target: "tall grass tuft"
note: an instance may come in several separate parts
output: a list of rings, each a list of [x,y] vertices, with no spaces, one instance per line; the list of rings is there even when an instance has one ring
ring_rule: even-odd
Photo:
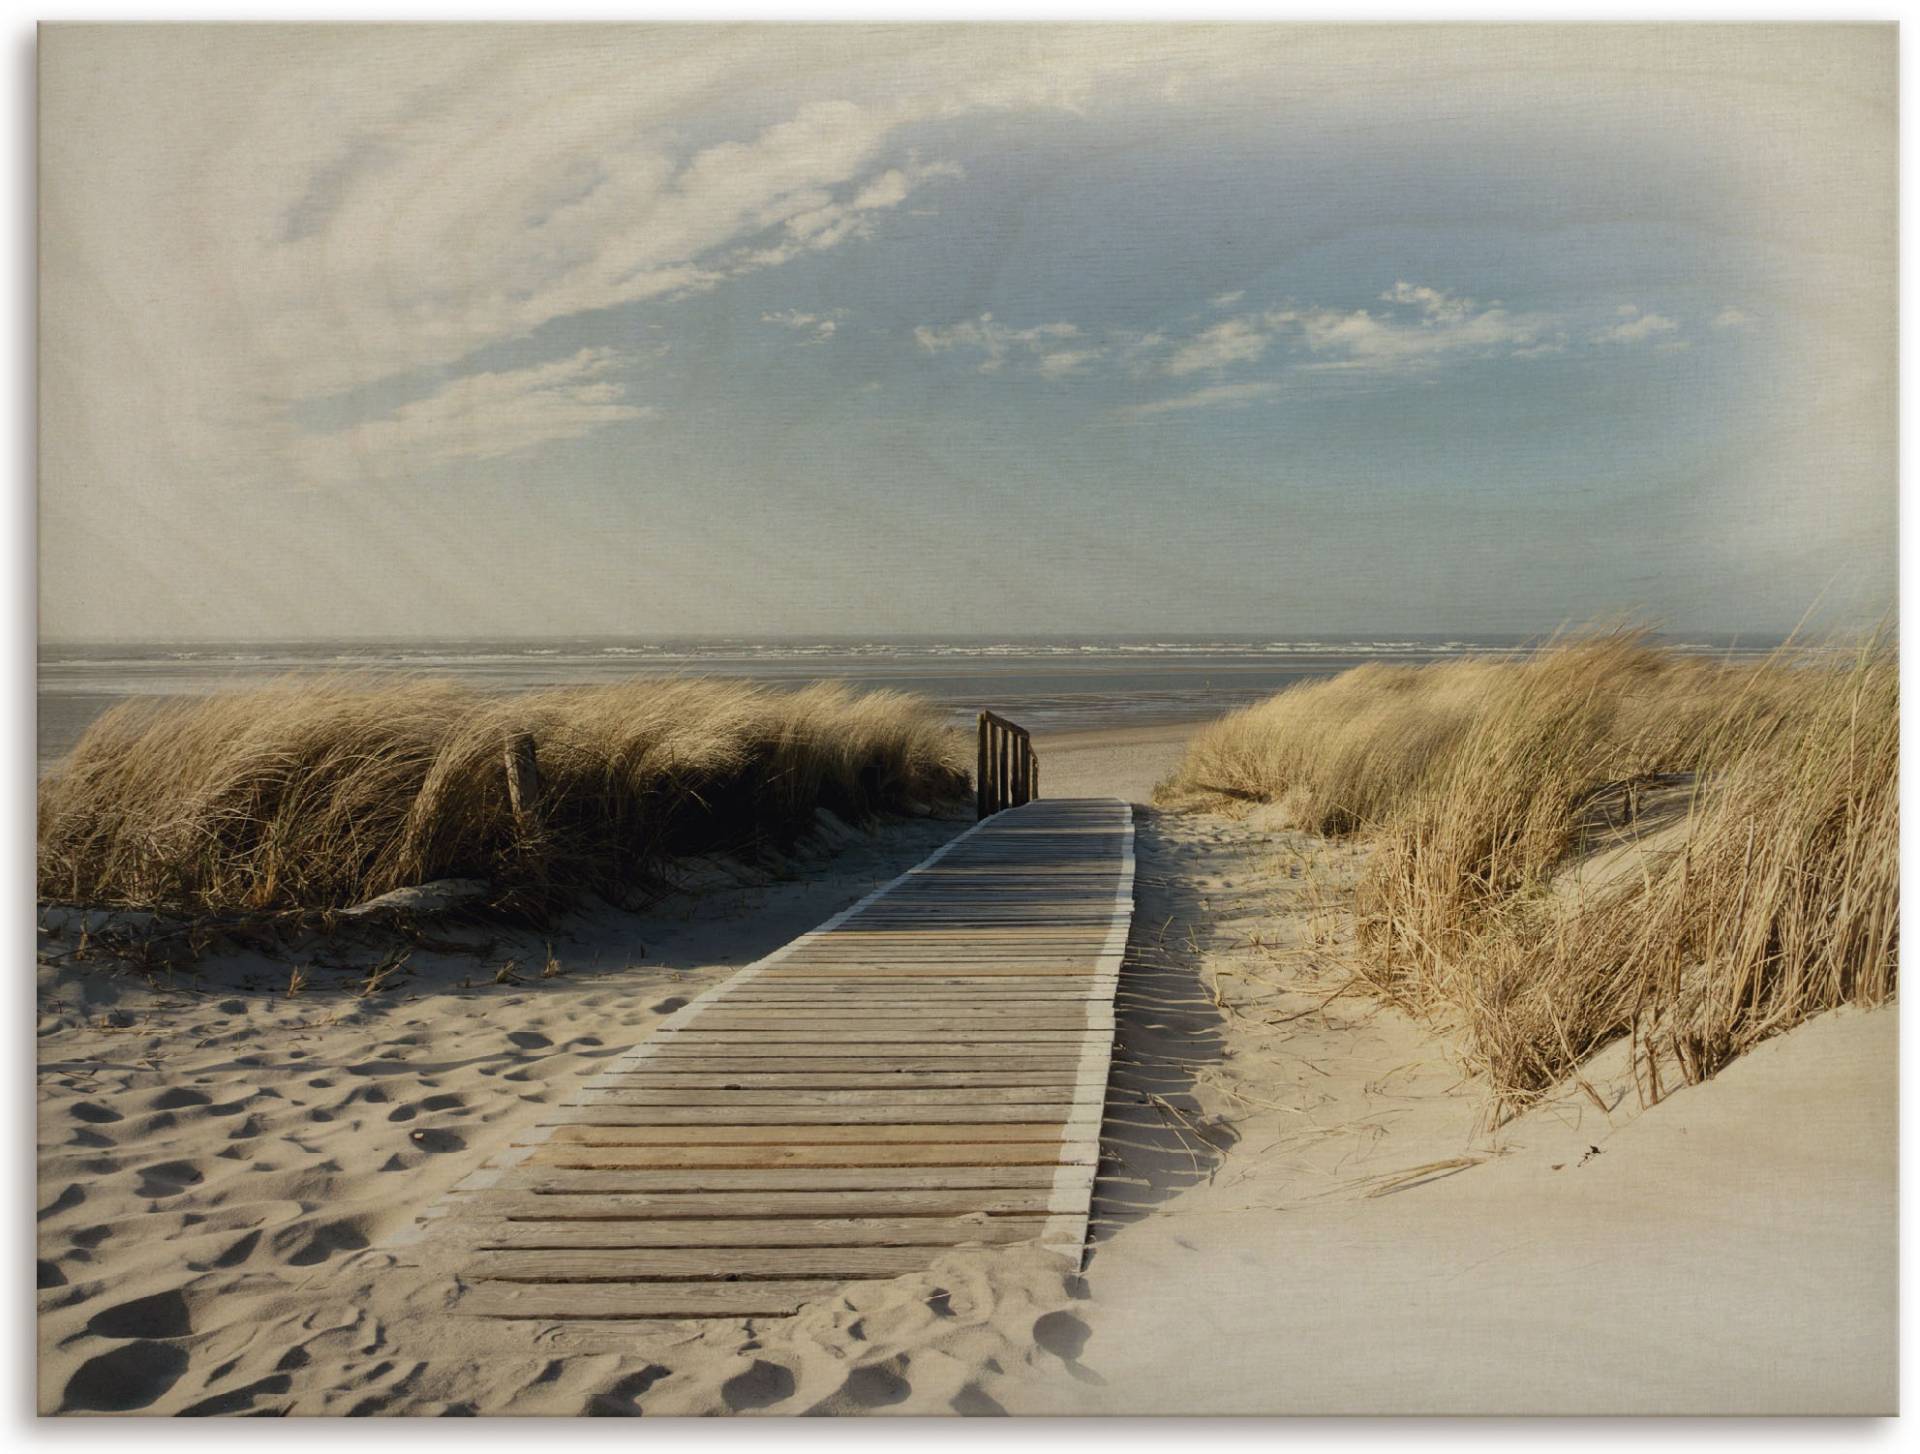
[[[105,714],[39,788],[39,891],[43,898],[218,912],[340,907],[401,887],[448,876],[486,878],[527,906],[548,906],[586,891],[629,891],[678,854],[788,842],[821,806],[850,819],[961,797],[967,786],[959,739],[924,702],[892,692],[857,694],[829,684],[787,693],[749,684],[671,679],[492,696],[445,684],[305,679],[210,697],[131,701]],[[535,820],[516,821],[506,792],[505,743],[522,732],[534,737],[541,786]]]
[[[1661,1093],[1663,1064],[1696,1081],[1765,1036],[1835,1004],[1876,1004],[1894,993],[1897,927],[1897,670],[1890,646],[1876,641],[1847,666],[1813,654],[1736,667],[1662,651],[1630,631],[1564,644],[1524,659],[1463,661],[1418,668],[1369,667],[1283,694],[1223,720],[1199,738],[1161,796],[1176,803],[1220,795],[1282,803],[1299,827],[1367,836],[1375,849],[1356,899],[1361,976],[1382,996],[1463,1030],[1463,1051],[1505,1109],[1526,1103],[1612,1038],[1635,1035],[1647,1089]],[[1644,792],[1677,781],[1692,787],[1674,852],[1638,854],[1592,894],[1568,893],[1567,871],[1606,825],[1630,827]]]

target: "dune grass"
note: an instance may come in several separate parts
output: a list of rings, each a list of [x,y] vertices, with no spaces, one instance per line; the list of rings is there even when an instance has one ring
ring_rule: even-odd
[[[1892,647],[1877,641],[1843,663],[1822,652],[1737,667],[1667,652],[1623,631],[1560,645],[1525,658],[1459,661],[1415,668],[1372,666],[1282,693],[1203,731],[1159,796],[1171,804],[1245,798],[1281,804],[1290,821],[1319,833],[1364,835],[1375,848],[1355,901],[1362,978],[1383,997],[1462,1030],[1462,1052],[1508,1111],[1557,1083],[1603,1043],[1634,1035],[1644,1086],[1657,1098],[1665,1065],[1688,1081],[1702,1079],[1759,1039],[1839,1003],[1877,1004],[1894,994],[1897,937],[1897,672]],[[1566,894],[1566,872],[1608,824],[1631,831],[1637,800],[1651,784],[1691,783],[1692,797],[1670,851],[1638,853],[1593,893]]]
[[[501,901],[538,912],[590,890],[619,895],[647,883],[672,856],[725,849],[743,851],[790,842],[821,806],[852,820],[957,798],[967,791],[961,741],[923,701],[887,691],[857,695],[832,684],[785,692],[743,683],[648,679],[623,684],[490,695],[443,683],[308,678],[209,697],[135,700],[106,713],[39,787],[38,887],[42,898],[209,913],[344,907],[400,887],[453,876],[489,880]],[[538,814],[516,821],[508,799],[505,744],[523,732],[534,739],[540,788]]]

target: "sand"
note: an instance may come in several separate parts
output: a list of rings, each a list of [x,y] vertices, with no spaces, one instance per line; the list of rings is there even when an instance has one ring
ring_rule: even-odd
[[[340,951],[340,972],[314,959],[306,989],[288,997],[286,960],[230,953],[210,963],[204,985],[153,988],[43,938],[40,977],[40,1404],[45,1411],[380,1413],[763,1413],[1884,1412],[1895,1403],[1895,1013],[1835,1013],[1766,1045],[1713,1080],[1644,1110],[1615,1052],[1585,1068],[1604,1113],[1576,1086],[1497,1134],[1484,1130],[1482,1095],[1452,1064],[1445,1034],[1341,989],[1345,891],[1361,858],[1269,820],[1141,812],[1135,931],[1120,991],[1120,1032],[1091,1251],[1082,1275],[1039,1252],[955,1251],[922,1275],[858,1285],[788,1321],[593,1326],[483,1323],[447,1315],[456,1265],[435,1238],[392,1246],[426,1206],[684,998],[823,919],[964,826],[925,821],[818,847],[794,881],[736,888],[717,866],[651,913],[582,915],[552,939],[562,975],[542,980],[546,941],[506,934],[480,955],[416,951],[393,987],[362,999],[346,988],[377,947]],[[1037,739],[1046,791],[1145,797],[1179,754],[1180,728]],[[490,982],[510,958],[521,983]]]

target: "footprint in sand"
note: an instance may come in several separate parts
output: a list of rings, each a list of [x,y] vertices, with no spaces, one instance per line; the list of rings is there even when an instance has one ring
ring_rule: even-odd
[[[204,1178],[200,1169],[191,1162],[182,1160],[160,1163],[138,1169],[142,1179],[136,1190],[136,1195],[147,1199],[158,1199],[178,1195],[189,1187],[199,1184]]]
[[[78,1183],[67,1185],[55,1199],[37,1213],[37,1220],[43,1220],[80,1206],[85,1200],[85,1191]]]
[[[183,1087],[176,1087],[164,1091],[149,1102],[150,1109],[157,1111],[167,1111],[207,1106],[211,1104],[211,1096]]]
[[[1035,1344],[1058,1357],[1071,1375],[1081,1382],[1104,1386],[1105,1380],[1079,1361],[1092,1332],[1088,1325],[1076,1316],[1062,1310],[1042,1315],[1034,1324],[1032,1331]]]
[[[284,1394],[292,1387],[292,1379],[287,1373],[277,1373],[260,1379],[245,1386],[203,1399],[180,1410],[180,1416],[224,1415],[253,1410],[255,1400],[264,1395]]]
[[[632,1416],[643,1413],[637,1400],[663,1378],[670,1376],[671,1370],[657,1364],[650,1364],[637,1372],[624,1376],[604,1390],[590,1397],[582,1410],[589,1416]]]
[[[70,1113],[73,1118],[90,1124],[108,1124],[118,1122],[124,1119],[121,1113],[109,1107],[93,1102],[76,1102],[70,1109]]]
[[[286,1257],[287,1264],[297,1266],[314,1266],[342,1253],[361,1250],[370,1245],[358,1223],[343,1220],[310,1229],[293,1228],[274,1241],[276,1251],[306,1236],[306,1240]]]
[[[755,1360],[747,1370],[729,1379],[722,1385],[721,1396],[728,1409],[735,1412],[765,1408],[791,1397],[797,1387],[792,1372],[784,1366],[763,1360]]]
[[[256,1229],[241,1236],[214,1260],[212,1265],[217,1268],[225,1269],[237,1266],[245,1262],[250,1258],[260,1239],[261,1233]]]
[[[125,1344],[88,1360],[71,1376],[64,1390],[62,1411],[128,1412],[149,1406],[167,1392],[186,1371],[189,1359],[186,1350],[172,1344],[142,1340]]]
[[[839,1392],[852,1405],[865,1409],[889,1406],[905,1401],[912,1392],[911,1384],[901,1373],[907,1362],[906,1354],[902,1354],[886,1363],[878,1363],[856,1368],[850,1373]]]
[[[955,1413],[969,1417],[1005,1417],[1009,1412],[976,1384],[970,1382],[962,1387],[948,1403]]]
[[[89,1333],[108,1338],[160,1339],[184,1337],[192,1332],[190,1311],[185,1297],[176,1289],[131,1300],[95,1313],[87,1325]]]

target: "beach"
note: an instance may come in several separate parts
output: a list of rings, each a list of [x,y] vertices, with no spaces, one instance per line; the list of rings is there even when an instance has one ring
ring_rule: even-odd
[[[1894,1405],[1895,1300],[1894,1010],[1832,1012],[1644,1111],[1618,1057],[1599,1056],[1571,1083],[1493,1133],[1443,1031],[1344,988],[1345,901],[1365,850],[1280,826],[1272,811],[1173,813],[1151,807],[1151,789],[1176,763],[1188,729],[1168,725],[1035,735],[1046,794],[1122,796],[1137,805],[1136,911],[1117,996],[1117,1045],[1085,1271],[1033,1250],[955,1250],[922,1274],[858,1284],[788,1320],[612,1325],[489,1323],[452,1315],[454,1264],[433,1238],[407,1239],[415,1218],[576,1084],[699,991],[810,928],[968,826],[954,818],[810,838],[784,881],[719,859],[686,867],[684,889],[646,911],[579,914],[548,932],[450,930],[414,955],[394,987],[359,995],[372,945],[313,953],[308,985],[289,995],[285,957],[227,955],[196,979],[150,985],[73,955],[75,935],[42,936],[39,1009],[40,1407],[47,1412],[716,1413],[1872,1412]]]

